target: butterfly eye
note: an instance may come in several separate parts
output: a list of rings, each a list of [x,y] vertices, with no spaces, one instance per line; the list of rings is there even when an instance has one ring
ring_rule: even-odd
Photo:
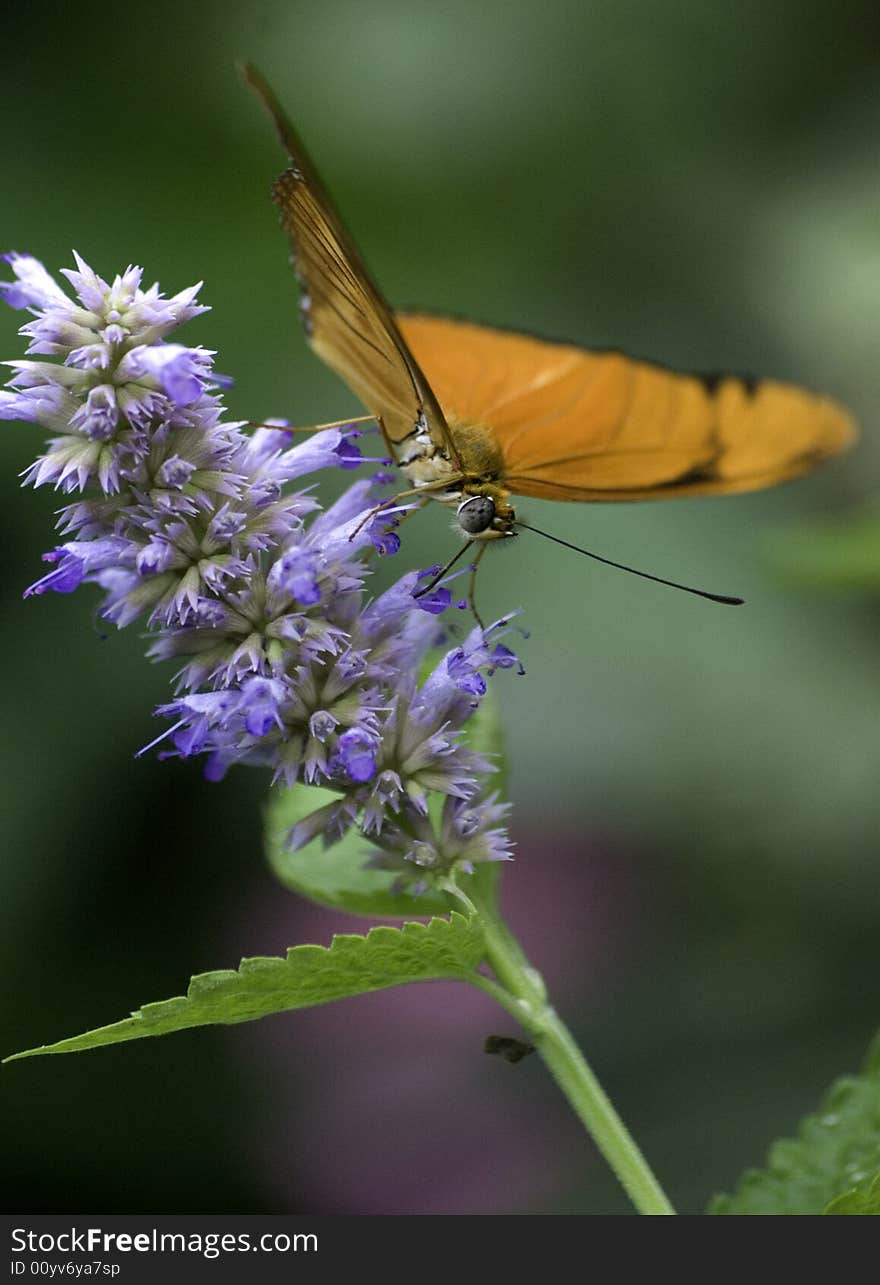
[[[496,513],[494,500],[489,495],[476,495],[465,500],[457,508],[457,520],[465,532],[472,535],[484,532],[491,526]]]

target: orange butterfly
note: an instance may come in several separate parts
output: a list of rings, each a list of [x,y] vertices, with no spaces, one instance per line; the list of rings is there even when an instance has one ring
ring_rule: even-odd
[[[569,501],[616,501],[751,491],[793,478],[843,450],[856,436],[851,416],[831,399],[776,381],[680,373],[612,351],[596,351],[441,317],[391,312],[331,202],[298,137],[267,83],[255,68],[246,65],[244,75],[269,112],[291,163],[274,184],[273,195],[293,247],[293,263],[302,289],[301,312],[308,340],[316,353],[342,377],[380,424],[391,451],[417,491],[455,506],[459,524],[472,541],[512,536],[518,523],[509,498],[512,494]]]

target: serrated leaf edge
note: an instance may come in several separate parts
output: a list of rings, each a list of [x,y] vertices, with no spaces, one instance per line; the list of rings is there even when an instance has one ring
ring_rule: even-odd
[[[732,1193],[719,1193],[713,1196],[708,1207],[708,1214],[723,1215],[728,1214],[730,1206],[757,1184],[772,1178],[785,1183],[790,1167],[790,1154],[795,1153],[799,1156],[810,1140],[810,1134],[819,1129],[831,1127],[824,1124],[824,1117],[839,1111],[846,1100],[863,1087],[866,1080],[880,1079],[880,1031],[871,1041],[859,1074],[843,1074],[831,1084],[816,1111],[812,1112],[800,1122],[795,1137],[778,1139],[771,1143],[764,1167],[751,1167],[744,1171]],[[839,1194],[823,1210],[803,1211],[815,1213],[828,1213],[831,1204],[851,1194],[855,1187]]]
[[[838,1195],[827,1204],[823,1212],[826,1215],[849,1214],[869,1214],[880,1213],[880,1172],[878,1172],[869,1183],[856,1185]],[[877,1209],[857,1210],[850,1210],[842,1207],[854,1200],[859,1201],[865,1205],[875,1205]]]
[[[468,980],[483,958],[482,932],[476,919],[454,911],[447,917],[433,917],[426,923],[414,921],[397,926],[376,925],[365,934],[334,934],[329,945],[305,944],[288,948],[285,956],[259,956],[243,958],[238,969],[216,970],[192,975],[185,995],[145,1004],[124,1019],[59,1041],[12,1054],[3,1059],[3,1064],[34,1056],[72,1052],[213,1024],[230,1025],[355,995],[426,980]],[[435,958],[422,972],[416,971],[410,976],[393,977],[376,967],[364,969],[364,984],[351,991],[301,1004],[283,1002],[291,991],[279,985],[279,1006],[263,1012],[237,1017],[197,1016],[166,1031],[157,1032],[138,1028],[153,1026],[192,1004],[204,1008],[215,991],[228,995],[229,984],[248,979],[248,974],[277,972],[280,976],[291,964],[301,963],[310,956],[322,959],[368,950],[384,942],[395,948],[405,938],[432,937],[441,948],[450,936],[456,950],[468,941],[457,936],[463,930],[473,937],[472,950],[459,961],[452,955],[446,965]],[[102,1041],[99,1036],[113,1031],[113,1038]],[[125,1025],[130,1025],[130,1031],[121,1033]]]

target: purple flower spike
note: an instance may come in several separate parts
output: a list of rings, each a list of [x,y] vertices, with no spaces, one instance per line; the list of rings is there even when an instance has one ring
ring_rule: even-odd
[[[324,785],[334,798],[298,822],[289,839],[295,847],[321,836],[328,848],[355,826],[399,885],[416,892],[482,861],[507,860],[511,854],[501,807],[487,789],[492,764],[464,744],[463,728],[486,695],[489,674],[523,666],[503,641],[509,618],[472,632],[438,659],[446,632],[438,617],[454,604],[450,584],[469,569],[437,579],[441,566],[406,573],[372,600],[364,587],[375,565],[367,553],[398,554],[403,504],[376,510],[376,485],[392,475],[356,480],[323,512],[310,490],[315,472],[373,463],[355,444],[361,429],[324,430],[302,438],[271,421],[250,434],[227,420],[210,351],[168,342],[175,328],[201,313],[196,286],[165,299],[156,285],[144,290],[139,267],[105,281],[79,258],[66,276],[78,298],[70,298],[34,258],[10,255],[14,281],[1,286],[7,302],[34,314],[23,328],[32,357],[14,362],[8,391],[0,392],[0,419],[22,419],[52,435],[44,452],[24,474],[30,485],[50,484],[71,497],[60,517],[63,544],[44,557],[52,569],[24,592],[29,597],[93,584],[103,594],[97,612],[120,627],[140,620],[152,635],[150,657],[177,661],[177,696],[157,712],[169,725],[151,745],[163,759],[202,756],[207,778],[218,781],[236,763],[263,765],[277,783]]]

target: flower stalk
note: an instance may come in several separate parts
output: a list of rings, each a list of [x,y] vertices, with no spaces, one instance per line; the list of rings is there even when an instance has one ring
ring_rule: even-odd
[[[641,1215],[673,1215],[675,1211],[645,1159],[566,1026],[548,1001],[543,978],[527,959],[498,910],[493,899],[478,892],[465,899],[480,921],[485,937],[487,958],[497,981],[475,974],[474,983],[501,1004],[524,1028],[573,1109]]]

